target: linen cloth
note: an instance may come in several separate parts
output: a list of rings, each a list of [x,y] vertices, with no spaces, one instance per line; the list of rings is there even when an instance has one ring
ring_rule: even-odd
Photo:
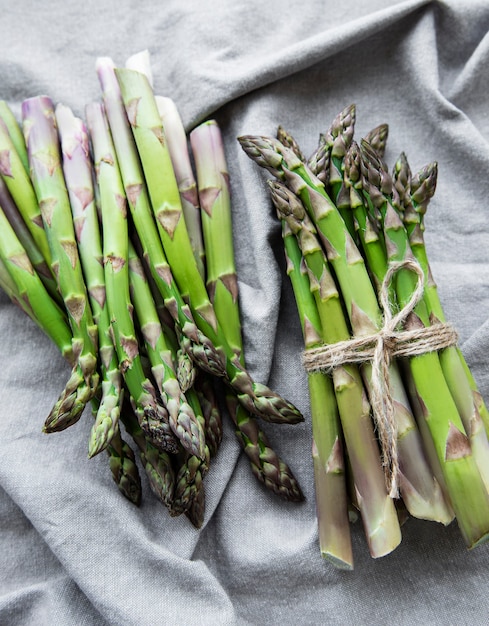
[[[118,65],[143,48],[151,52],[156,92],[174,98],[188,130],[213,116],[222,128],[231,177],[235,244],[247,363],[254,378],[281,393],[304,411],[305,423],[294,426],[264,426],[276,451],[289,463],[305,491],[305,503],[285,503],[266,491],[252,476],[227,419],[223,445],[206,479],[207,508],[204,527],[197,532],[185,518],[171,519],[144,482],[143,503],[138,510],[114,488],[104,455],[87,460],[87,442],[92,420],[89,413],[64,433],[43,435],[40,427],[68,377],[67,367],[47,338],[1,294],[0,310],[0,624],[7,626],[93,626],[319,624],[484,624],[489,610],[488,546],[467,552],[457,528],[410,519],[403,527],[403,543],[390,555],[377,560],[370,559],[360,522],[352,527],[356,570],[341,573],[319,557],[311,455],[311,429],[306,377],[301,365],[302,339],[293,297],[285,275],[280,231],[265,188],[268,175],[248,159],[235,140],[241,134],[273,134],[281,123],[310,154],[336,114],[351,102],[357,105],[356,138],[385,121],[391,130],[385,159],[391,164],[404,149],[414,171],[435,159],[439,165],[438,188],[426,219],[428,251],[448,319],[458,328],[461,346],[485,397],[489,401],[489,207],[489,91],[489,4],[481,0],[376,0],[246,1],[194,0],[87,2],[1,2],[0,93],[19,118],[22,99],[44,93],[83,116],[85,104],[101,96],[94,68],[97,56],[111,56]]]

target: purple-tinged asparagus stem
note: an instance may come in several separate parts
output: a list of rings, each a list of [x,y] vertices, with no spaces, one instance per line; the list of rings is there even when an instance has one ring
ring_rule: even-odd
[[[73,335],[73,351],[76,356],[76,363],[67,386],[46,421],[45,431],[50,432],[68,427],[79,419],[84,408],[94,395],[98,387],[99,377],[97,370],[98,350],[98,331],[93,319],[79,257],[68,195],[61,166],[61,158],[53,104],[49,98],[43,96],[25,100],[22,104],[23,129],[27,147],[32,180],[41,212],[52,258],[52,267],[57,280],[60,293],[64,301]]]
[[[162,122],[170,154],[180,195],[184,217],[192,247],[201,276],[205,278],[205,255],[202,235],[199,199],[196,181],[194,175],[187,144],[187,138],[182,121],[174,101],[167,97],[154,96]]]
[[[93,164],[91,160],[88,133],[83,121],[75,116],[69,107],[58,104],[55,111],[61,146],[63,161],[63,170],[68,191],[79,253],[95,323],[98,329],[101,381],[102,392],[89,441],[89,458],[104,450],[118,429],[118,424],[123,394],[123,383],[118,361],[110,334],[110,321],[106,298],[102,246],[93,182]]]
[[[30,233],[47,264],[51,266],[52,260],[46,232],[42,218],[38,199],[29,174],[17,151],[6,126],[0,123],[0,175],[12,198],[20,212]]]

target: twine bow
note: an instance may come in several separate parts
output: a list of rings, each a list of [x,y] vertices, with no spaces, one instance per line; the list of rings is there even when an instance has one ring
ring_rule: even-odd
[[[412,259],[391,264],[384,278],[380,292],[380,303],[383,313],[383,326],[373,335],[355,337],[349,340],[306,350],[303,356],[303,365],[308,372],[321,371],[331,372],[341,365],[371,362],[371,374],[368,388],[371,407],[381,449],[387,489],[392,498],[398,497],[400,467],[398,458],[397,437],[398,426],[396,421],[394,401],[390,389],[390,379],[389,370],[392,358],[414,356],[448,347],[457,343],[458,337],[456,330],[450,324],[437,322],[428,327],[423,327],[412,330],[396,330],[404,324],[423,297],[424,291],[424,273],[419,264]],[[389,288],[395,274],[402,269],[412,270],[417,276],[417,285],[406,305],[396,315],[392,314],[389,299]]]

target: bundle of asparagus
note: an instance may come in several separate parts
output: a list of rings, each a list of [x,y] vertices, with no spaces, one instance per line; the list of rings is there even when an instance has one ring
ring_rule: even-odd
[[[86,122],[64,106],[43,95],[23,101],[20,125],[5,102],[0,104],[0,287],[51,338],[71,367],[71,375],[43,426],[46,434],[61,431],[76,423],[89,403],[94,417],[88,448],[90,458],[106,449],[114,479],[122,493],[137,505],[141,499],[141,484],[134,452],[122,437],[131,436],[152,489],[172,516],[185,514],[197,528],[204,522],[204,478],[223,436],[219,392],[223,390],[236,434],[257,478],[274,493],[288,500],[302,500],[302,492],[288,465],[275,453],[261,428],[259,418],[274,423],[296,424],[303,419],[299,411],[275,392],[253,380],[245,367],[233,247],[228,176],[220,130],[215,121],[205,122],[192,131],[191,148],[173,101],[154,95],[146,53],[129,58],[126,68],[117,68],[109,58],[99,58],[96,66],[104,100],[86,105]],[[196,165],[196,177],[191,164],[191,152]]]
[[[353,506],[362,518],[371,555],[378,558],[393,551],[401,540],[401,525],[408,516],[449,524],[455,517],[466,545],[471,548],[489,539],[489,421],[486,407],[456,341],[456,333],[446,322],[431,271],[424,241],[424,216],[436,187],[437,163],[432,163],[413,176],[405,154],[401,154],[390,174],[383,159],[388,132],[387,124],[379,125],[358,143],[354,139],[355,105],[343,109],[325,134],[321,134],[316,152],[307,160],[293,138],[280,126],[276,137],[243,136],[238,139],[247,155],[274,176],[268,182],[274,207],[281,222],[287,266],[303,330],[305,347],[304,361],[308,374],[313,432],[313,453],[321,554],[341,568],[353,568],[349,518]]]

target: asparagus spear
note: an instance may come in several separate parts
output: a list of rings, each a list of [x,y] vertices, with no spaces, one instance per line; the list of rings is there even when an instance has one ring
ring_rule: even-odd
[[[227,341],[243,365],[241,325],[238,301],[238,285],[235,263],[230,198],[229,177],[220,130],[215,120],[210,120],[196,127],[189,135],[197,172],[199,197],[202,208],[202,226],[207,262],[207,281],[206,286],[217,317],[224,330]]]
[[[205,509],[205,494],[204,485],[202,484],[198,492],[192,501],[191,505],[185,513],[195,528],[200,529],[204,523]]]
[[[110,320],[110,329],[123,377],[129,392],[139,424],[155,445],[164,449],[167,441],[167,432],[163,424],[168,420],[166,409],[159,403],[153,383],[146,376],[143,369],[132,314],[133,306],[131,302],[129,290],[128,255],[128,232],[125,195],[120,178],[117,162],[105,116],[101,105],[94,103],[88,105],[86,111],[92,144],[100,194],[102,217],[104,269],[107,303]]]
[[[187,138],[183,124],[175,104],[169,97],[155,96],[155,99],[164,130],[170,154],[180,195],[184,217],[195,258],[201,276],[205,278],[205,258],[204,245],[202,236],[199,197],[187,146]]]
[[[318,148],[309,161],[309,165],[313,174],[329,189],[330,196],[344,220],[350,234],[355,237],[354,225],[348,203],[349,197],[344,185],[343,174],[343,160],[353,139],[354,129],[356,118],[356,106],[352,104],[343,109],[336,117],[327,131],[320,135]],[[301,161],[305,161],[298,155]]]
[[[132,70],[141,72],[141,73],[145,74],[152,88],[154,84],[150,53],[146,48],[143,50],[131,55],[125,62],[125,67]]]
[[[7,131],[15,149],[27,173],[29,173],[29,167],[27,151],[24,138],[22,132],[22,130],[6,101],[0,99],[0,119]]]
[[[2,209],[0,207],[0,258],[2,262],[3,276],[2,282],[8,294],[33,319],[59,348],[65,359],[73,365],[75,359],[72,342],[72,334],[64,312],[50,297],[30,261],[26,252]]]
[[[202,487],[202,482],[208,469],[208,462],[201,459],[194,455],[191,455],[186,458],[179,468],[178,472],[175,479],[175,487],[174,498],[170,510],[171,516],[177,516],[190,510],[192,503],[197,497]]]
[[[5,125],[0,124],[0,174],[5,184],[21,214],[30,233],[47,264],[51,266],[51,254],[42,218],[38,199],[29,175],[19,154]]]
[[[159,280],[158,285],[188,340],[188,348],[202,367],[226,380],[236,393],[239,400],[249,410],[269,421],[295,423],[303,419],[297,408],[264,385],[255,382],[236,360],[217,321],[202,280],[196,266],[190,243],[181,214],[181,204],[168,152],[157,137],[164,138],[161,122],[149,84],[144,75],[128,70],[118,70],[119,81],[124,84],[124,94],[134,134],[140,145],[140,152],[147,181],[151,188],[150,196],[158,217],[159,231],[168,249],[164,252],[173,256],[170,260],[171,272],[178,272],[177,280],[184,294],[189,290],[190,309],[184,305],[181,296],[176,290],[162,249],[157,251],[165,267],[165,275],[169,281]],[[143,117],[136,125],[134,115]],[[146,238],[138,231],[142,242]],[[153,267],[154,261],[149,253],[150,262]],[[138,186],[138,196],[143,189]],[[166,169],[167,176],[160,175]],[[155,281],[159,277],[154,273]]]
[[[330,197],[336,205],[340,214],[343,218],[350,234],[354,236],[355,230],[351,212],[349,209],[349,195],[344,184],[343,167],[344,158],[351,144],[353,137],[356,118],[356,109],[355,105],[350,105],[340,112],[333,122],[327,134],[331,147],[330,166],[329,170],[328,185],[330,192]]]
[[[97,369],[98,345],[97,328],[93,320],[79,258],[69,201],[62,170],[53,104],[48,97],[38,97],[25,100],[22,104],[23,128],[27,146],[32,180],[41,211],[52,259],[52,267],[57,279],[59,289],[64,301],[73,335],[73,350],[76,357],[76,363],[66,387],[45,423],[45,432],[64,429],[78,420],[86,404],[96,392],[99,381]]]
[[[277,129],[277,138],[281,143],[289,148],[297,155],[299,159],[305,162],[306,160],[304,155],[298,143],[295,139],[290,133],[285,130],[280,124]]]
[[[320,548],[322,556],[341,569],[353,569],[353,559],[349,523],[348,506],[343,449],[343,436],[341,430],[337,404],[331,378],[321,372],[310,372],[308,378],[313,434],[312,452],[314,465],[316,500]],[[291,281],[296,301],[306,348],[317,346],[321,341],[323,330],[299,246],[287,222],[283,220],[282,229],[287,265],[287,273]]]
[[[169,97],[155,96],[155,100],[160,115],[173,165],[182,203],[182,208],[197,265],[203,279],[205,275],[205,260],[200,221],[200,210],[196,184],[189,156],[187,145],[187,138],[183,124],[174,102]],[[139,72],[145,75],[153,89],[153,77],[149,52],[145,50],[130,57],[126,62],[126,68]]]
[[[122,438],[120,432],[115,432],[106,448],[109,456],[109,464],[113,478],[121,492],[132,502],[138,507],[141,500],[141,486],[139,473],[137,467],[133,450]]]
[[[202,215],[203,234],[208,268],[207,287],[210,298],[227,339],[241,364],[245,365],[238,298],[238,287],[234,253],[230,192],[228,171],[220,129],[215,121],[211,120],[200,125],[191,132],[190,139],[197,172],[198,186]],[[235,425],[236,435],[251,463],[254,475],[269,488],[286,499],[295,500],[302,500],[303,496],[299,486],[292,472],[273,450],[264,434],[260,429],[254,417],[235,402],[232,394],[228,392],[226,396],[227,406]]]
[[[63,162],[63,170],[68,191],[79,252],[93,315],[98,331],[102,393],[89,442],[89,457],[96,455],[108,445],[117,430],[123,394],[123,383],[118,361],[110,334],[110,323],[106,297],[101,238],[95,201],[92,172],[93,168],[90,153],[88,133],[82,120],[76,117],[68,107],[58,104],[55,110],[57,124],[60,137]]]

